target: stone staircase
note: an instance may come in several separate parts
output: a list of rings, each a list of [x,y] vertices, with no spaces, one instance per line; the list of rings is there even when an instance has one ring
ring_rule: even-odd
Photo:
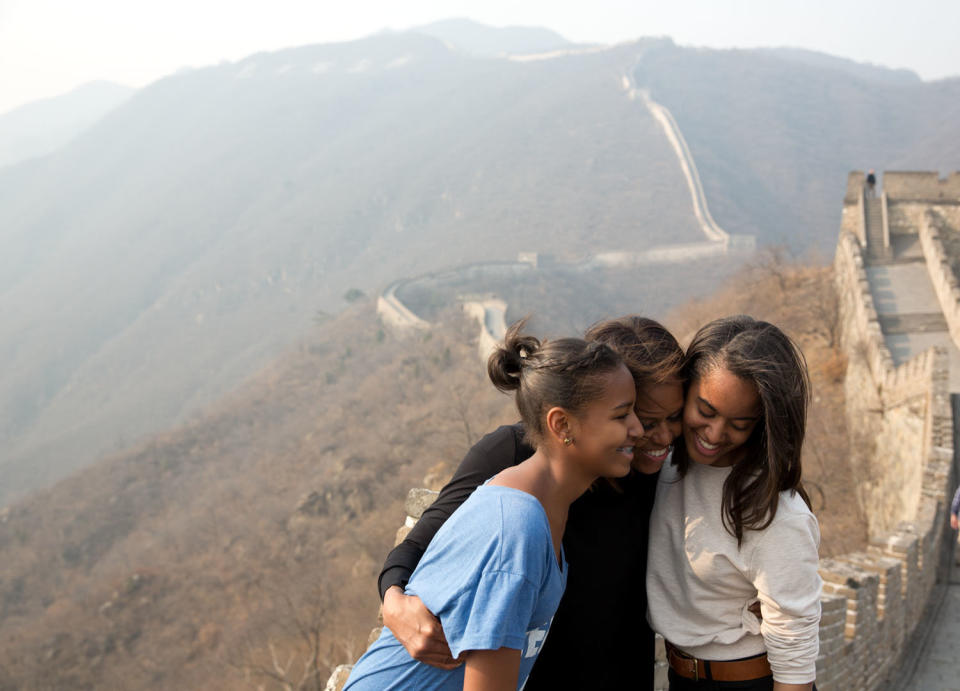
[[[882,208],[883,200],[879,197],[864,198],[868,259],[873,264],[886,263],[892,261],[893,257],[890,247],[884,247],[883,230],[883,212]]]

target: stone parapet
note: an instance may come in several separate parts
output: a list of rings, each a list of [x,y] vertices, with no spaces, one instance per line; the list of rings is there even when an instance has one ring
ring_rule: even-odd
[[[862,350],[874,381],[882,384],[887,372],[894,370],[893,360],[889,350],[886,346],[865,269],[862,246],[852,232],[841,231],[834,263],[836,287],[839,297],[841,331],[840,338],[842,347],[847,350]]]
[[[863,191],[865,185],[866,177],[865,173],[861,171],[853,171],[848,174],[846,193],[844,199],[844,205],[850,205],[857,204]]]
[[[919,227],[919,238],[930,277],[954,344],[960,347],[960,288],[941,239],[936,217],[931,209],[926,209]]]
[[[866,274],[863,247],[851,211],[859,183],[851,173],[835,262],[836,281],[842,321],[841,346],[848,356],[847,407],[851,426],[870,424],[876,440],[874,471],[864,483],[865,509],[871,527],[869,549],[821,562],[824,590],[817,686],[824,691],[880,688],[897,667],[908,640],[918,626],[935,584],[942,551],[949,548],[942,536],[952,478],[953,432],[948,389],[949,365],[946,350],[934,347],[895,367],[884,338]],[[956,308],[960,324],[960,292],[951,278],[930,212],[914,202],[960,191],[960,179],[955,175],[942,182],[937,174],[885,174],[884,191],[891,202],[891,234],[919,233],[927,264],[939,295],[949,325],[948,311]],[[844,638],[841,642],[836,635],[837,600],[843,601]]]
[[[883,176],[883,188],[891,201],[922,201],[942,203],[960,203],[960,172],[953,172],[945,178],[941,178],[939,172],[919,171],[886,171]]]

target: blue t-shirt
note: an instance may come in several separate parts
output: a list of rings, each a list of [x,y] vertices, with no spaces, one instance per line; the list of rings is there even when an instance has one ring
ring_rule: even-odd
[[[565,559],[561,568],[555,557],[547,515],[537,499],[524,491],[496,485],[482,485],[463,503],[437,532],[410,579],[405,592],[420,597],[425,606],[439,618],[454,658],[468,650],[494,650],[505,647],[521,650],[521,662],[517,689],[522,688],[544,641],[565,587],[567,570]],[[413,660],[387,627],[355,665],[343,691],[385,691],[395,689],[461,691],[465,669],[443,670]]]

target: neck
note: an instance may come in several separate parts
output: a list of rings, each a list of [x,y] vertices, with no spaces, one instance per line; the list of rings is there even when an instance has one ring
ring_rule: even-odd
[[[518,467],[525,466],[523,474],[527,487],[518,487],[536,496],[545,508],[552,523],[555,519],[565,521],[569,506],[586,491],[595,480],[597,476],[585,474],[577,464],[560,453],[552,453],[548,450],[538,450],[533,456]]]

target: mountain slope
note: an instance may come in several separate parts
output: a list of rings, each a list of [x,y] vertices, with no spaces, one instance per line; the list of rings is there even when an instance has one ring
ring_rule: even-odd
[[[55,151],[131,96],[135,89],[113,83],[100,81],[88,83],[60,96],[26,104],[0,115],[0,168]]]
[[[651,116],[622,92],[620,76],[644,46],[574,58],[524,63],[463,57],[430,38],[410,33],[257,55],[239,63],[180,73],[149,86],[59,153],[0,172],[0,313],[0,354],[9,365],[0,374],[0,462],[6,480],[0,494],[37,486],[153,430],[175,423],[241,380],[310,324],[317,310],[338,311],[347,288],[373,293],[390,279],[474,260],[513,258],[519,250],[540,250],[570,259],[603,250],[701,238],[676,159]]]
[[[960,164],[960,79],[925,83],[898,72],[792,51],[718,51],[680,48],[661,38],[550,59],[522,60],[473,57],[418,32],[254,55],[240,62],[175,74],[144,89],[57,153],[0,170],[0,351],[6,365],[0,373],[0,500],[51,481],[99,456],[180,421],[235,386],[308,328],[318,313],[337,312],[350,288],[372,294],[392,280],[474,261],[513,259],[518,251],[537,251],[568,262],[596,253],[702,240],[674,152],[640,101],[628,99],[621,78],[632,68],[636,83],[673,112],[693,153],[713,215],[726,230],[801,249],[833,252],[839,202],[849,168],[959,168]],[[482,29],[482,42],[496,43],[504,30]],[[539,39],[525,32],[527,49]],[[436,29],[455,33],[456,23]]]
[[[491,27],[466,19],[448,19],[413,28],[411,31],[439,39],[459,51],[469,55],[492,57],[514,54],[528,54],[541,53],[573,47],[572,43],[555,32],[539,27]]]
[[[850,169],[909,169],[950,171],[960,168],[960,78],[926,83],[897,71],[861,65],[824,56],[777,51],[691,50],[664,44],[646,54],[635,70],[636,81],[673,112],[695,157],[715,219],[729,232],[750,234],[800,250],[813,246],[825,254],[833,253],[837,227],[839,197]]]
[[[509,397],[496,392],[486,379],[475,346],[476,327],[453,310],[439,311],[432,330],[399,337],[380,329],[370,301],[359,301],[339,316],[316,326],[297,348],[254,375],[246,385],[191,421],[90,467],[0,513],[0,689],[283,689],[275,659],[295,683],[305,671],[319,671],[320,689],[330,666],[356,659],[376,618],[376,574],[403,516],[402,499],[439,462],[451,468],[478,436],[517,416]],[[781,325],[802,344],[816,388],[805,445],[804,477],[822,526],[824,556],[862,548],[867,540],[849,462],[843,412],[843,360],[824,338],[833,284],[829,269],[785,266],[772,263],[741,276],[706,300],[684,305],[673,314],[671,328],[682,337],[713,316],[746,310]]]

